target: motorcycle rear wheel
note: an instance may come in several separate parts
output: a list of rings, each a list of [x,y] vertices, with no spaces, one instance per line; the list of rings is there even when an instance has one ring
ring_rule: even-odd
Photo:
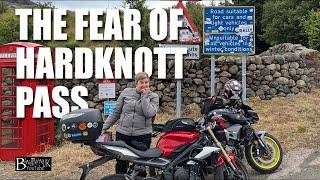
[[[271,160],[268,156],[267,158],[263,157],[257,157],[256,154],[257,149],[253,143],[245,148],[245,155],[249,165],[255,170],[260,173],[262,174],[271,173],[275,171],[280,165],[282,161],[283,155],[282,149],[280,144],[278,140],[273,136],[270,134],[265,134],[264,138],[266,143],[269,147],[272,152],[271,156]]]

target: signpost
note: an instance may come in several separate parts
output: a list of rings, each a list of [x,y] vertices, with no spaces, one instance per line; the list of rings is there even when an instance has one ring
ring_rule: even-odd
[[[204,54],[211,54],[211,96],[215,95],[214,85],[215,83],[215,54],[241,54],[242,58],[242,80],[243,92],[242,97],[243,101],[246,101],[246,58],[245,54],[250,55],[255,53],[255,39],[254,30],[255,10],[253,6],[232,6],[228,7],[204,7],[204,22],[203,26],[204,32],[204,37],[203,50]]]
[[[196,26],[193,22],[189,13],[181,0],[179,0],[175,8],[179,9],[177,8],[183,9],[183,26],[179,31],[179,38],[178,42],[168,41],[170,43],[177,43],[172,46],[186,47],[185,46],[189,47],[188,48],[188,54],[183,58],[186,59],[198,59],[200,58],[199,53],[199,45],[195,45],[200,43],[202,42],[202,38]],[[181,88],[182,84],[181,79],[177,79],[177,90],[176,95],[177,93],[176,108],[177,106],[176,116],[178,119],[181,115]],[[164,45],[168,47],[169,44]]]

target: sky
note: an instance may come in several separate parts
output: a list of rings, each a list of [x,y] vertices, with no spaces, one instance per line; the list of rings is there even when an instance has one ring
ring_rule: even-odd
[[[52,2],[52,3],[56,8],[72,10],[80,8],[100,8],[104,9],[111,8],[123,8],[123,4],[124,4],[122,0],[71,0],[33,0],[31,1],[38,2]],[[170,0],[172,1],[164,0],[146,0],[146,5],[151,9],[157,7],[165,8],[170,7],[176,5],[178,1]],[[212,4],[212,0],[207,0],[205,1],[201,1],[202,4],[208,5],[208,6]],[[219,0],[215,0],[214,4],[217,4]]]

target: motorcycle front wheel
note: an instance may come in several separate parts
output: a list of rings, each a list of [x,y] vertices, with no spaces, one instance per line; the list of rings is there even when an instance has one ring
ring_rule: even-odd
[[[263,153],[263,149],[262,151],[260,145],[256,145],[253,143],[245,148],[245,154],[249,165],[255,170],[262,174],[271,173],[275,171],[280,165],[282,161],[283,155],[282,149],[280,144],[278,140],[273,136],[269,134],[265,134],[264,138],[265,142],[268,147],[270,152],[269,154]]]
[[[235,157],[234,165],[236,168],[238,172],[231,172],[230,173],[231,167],[230,168],[227,162],[225,165],[217,167],[216,171],[213,178],[205,178],[209,180],[213,179],[216,180],[216,179],[221,180],[249,180],[249,175],[246,168],[242,162],[239,158]],[[225,167],[228,166],[228,168]],[[227,172],[228,170],[229,172]]]

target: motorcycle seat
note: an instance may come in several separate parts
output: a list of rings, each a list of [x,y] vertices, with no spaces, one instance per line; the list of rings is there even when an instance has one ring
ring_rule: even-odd
[[[235,114],[226,114],[222,115],[227,119],[228,122],[235,123],[239,124],[244,125],[248,124],[248,118],[247,118],[243,115],[239,113]]]
[[[156,158],[161,157],[163,153],[157,148],[151,148],[146,151],[141,151],[134,148],[126,144],[125,142],[121,141],[111,141],[107,143],[107,145],[112,146],[114,146],[126,148],[130,150],[142,158]]]

